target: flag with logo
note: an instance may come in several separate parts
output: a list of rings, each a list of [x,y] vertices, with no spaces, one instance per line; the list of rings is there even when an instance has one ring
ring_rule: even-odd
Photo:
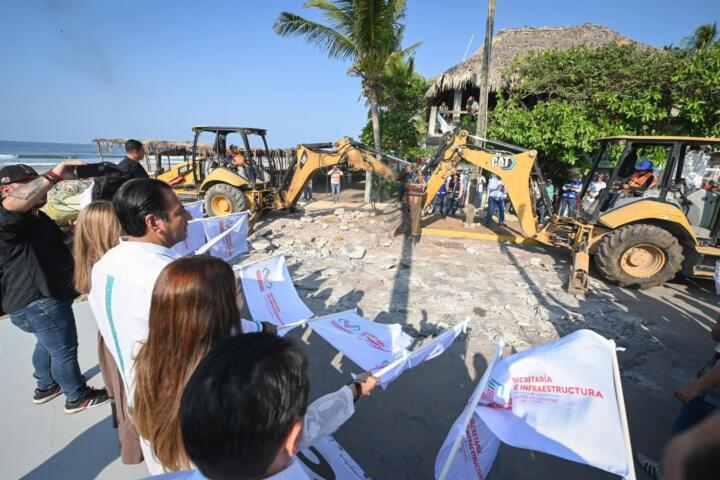
[[[172,249],[180,255],[183,256],[193,254],[206,243],[206,238],[202,219],[198,219],[196,220],[192,220],[187,223],[187,232],[188,234],[186,239],[174,245]]]
[[[191,215],[193,219],[200,219],[204,217],[204,201],[199,201],[197,202],[185,203],[183,205],[186,211]]]
[[[308,319],[314,316],[313,312],[306,306],[297,293],[287,268],[285,257],[281,255],[276,255],[266,259],[237,267],[238,275],[241,280],[244,294],[250,312],[254,320],[271,322],[277,326]],[[281,329],[278,334],[284,335],[291,329]]]
[[[466,319],[439,335],[431,341],[416,349],[406,356],[405,361],[401,362],[398,361],[394,366],[390,367],[383,372],[380,382],[382,385],[386,385],[398,377],[406,370],[415,367],[440,355],[446,351],[454,342],[457,337],[466,330],[470,318]]]
[[[352,480],[369,480],[369,478],[362,469],[348,453],[332,436],[328,436],[322,438],[314,443],[313,445],[298,452],[297,457],[310,480],[325,480],[329,479]]]
[[[472,417],[463,432],[462,428],[463,420],[468,413],[472,405],[467,405],[450,430],[436,458],[435,467],[435,478],[439,479],[446,464],[450,459],[451,463],[447,469],[446,479],[471,480],[483,480],[487,478],[500,446],[500,441],[488,428],[476,412],[472,412]],[[456,437],[462,438],[452,459],[449,458]]]
[[[202,220],[206,238],[209,240],[205,245],[195,252],[199,254],[208,253],[213,256],[229,261],[239,255],[248,251],[247,237],[248,229],[248,212],[241,212],[227,215],[207,218]]]
[[[622,394],[616,360],[614,343],[589,330],[579,330],[554,342],[529,349],[501,360],[492,371],[487,388],[483,392],[481,404],[475,412],[500,440],[512,446],[545,452],[572,461],[586,464],[625,477],[633,472],[632,457],[623,405],[620,401]]]
[[[400,358],[407,357],[409,353],[407,349],[413,342],[412,338],[403,332],[399,324],[385,324],[369,321],[359,315],[352,310],[328,315],[314,319],[307,324],[312,330],[366,371],[372,372],[380,369]]]

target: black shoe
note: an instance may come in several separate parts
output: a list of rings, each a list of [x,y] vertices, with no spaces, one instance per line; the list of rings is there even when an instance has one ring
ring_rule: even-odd
[[[60,395],[62,391],[59,385],[56,384],[46,389],[35,389],[33,397],[33,403],[38,404],[42,404],[47,402],[51,400]]]
[[[65,407],[65,414],[71,414],[76,413],[86,409],[96,407],[108,403],[110,399],[105,389],[95,389],[91,387],[87,387],[85,391],[79,399],[73,402],[66,400]]]

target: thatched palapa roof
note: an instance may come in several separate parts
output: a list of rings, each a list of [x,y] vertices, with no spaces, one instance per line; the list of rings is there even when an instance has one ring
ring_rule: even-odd
[[[612,43],[623,45],[625,44],[638,43],[605,26],[587,23],[579,26],[553,27],[526,27],[500,30],[493,39],[491,54],[491,63],[488,86],[490,91],[497,91],[502,83],[502,71],[511,65],[516,56],[522,56],[531,51],[543,51],[553,49],[567,49],[581,45],[594,46],[598,47]],[[463,89],[470,84],[475,87],[479,87],[479,79],[482,68],[484,47],[481,47],[473,56],[446,71],[438,77],[426,94],[427,99],[432,99],[442,92]]]
[[[176,154],[183,151],[192,152],[193,143],[190,141],[173,141],[153,139],[147,140],[139,140],[144,146],[148,154],[153,155],[160,153]],[[96,138],[92,141],[106,150],[123,146],[128,139],[114,138]],[[199,146],[202,152],[205,150],[212,151],[212,145],[201,144]]]

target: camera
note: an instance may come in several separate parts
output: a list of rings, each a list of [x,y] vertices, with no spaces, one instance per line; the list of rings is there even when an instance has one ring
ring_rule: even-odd
[[[100,177],[115,173],[120,173],[121,171],[116,165],[110,162],[100,162],[91,164],[76,166],[73,171],[75,178],[82,179]]]

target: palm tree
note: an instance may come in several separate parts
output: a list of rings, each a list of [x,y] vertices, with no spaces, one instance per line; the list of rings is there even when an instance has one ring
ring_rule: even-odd
[[[327,21],[327,25],[311,21],[290,12],[282,12],[273,24],[274,31],[280,36],[302,36],[309,43],[314,44],[322,50],[332,59],[353,62],[347,74],[360,77],[362,84],[362,92],[368,102],[373,129],[373,134],[376,151],[381,151],[380,120],[378,101],[378,92],[385,67],[394,52],[399,52],[404,56],[410,55],[419,44],[404,49],[400,47],[405,27],[403,23],[406,7],[406,0],[309,0],[305,3],[304,8],[314,8],[320,11]],[[368,171],[366,177],[365,201],[369,203],[371,186],[372,174]]]
[[[692,50],[700,50],[704,49],[714,42],[717,36],[717,26],[715,21],[711,24],[705,24],[698,27],[695,31],[693,36],[684,38],[682,43],[685,48]]]

